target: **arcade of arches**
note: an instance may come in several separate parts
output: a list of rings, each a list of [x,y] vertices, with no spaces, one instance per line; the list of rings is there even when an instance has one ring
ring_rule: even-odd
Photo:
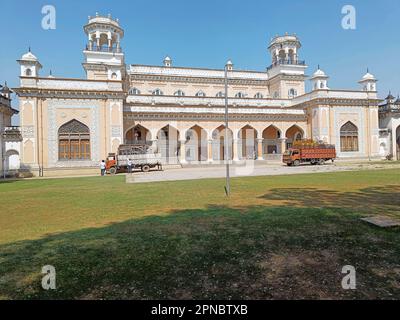
[[[131,127],[125,133],[125,144],[147,144],[151,146],[155,152],[160,153],[167,163],[188,162],[192,163],[201,162],[212,162],[225,161],[228,155],[228,160],[262,160],[275,158],[279,156],[287,149],[291,147],[294,141],[305,138],[305,129],[295,124],[289,127],[280,128],[274,125],[270,125],[262,128],[253,126],[249,124],[244,125],[239,129],[230,127],[227,131],[224,125],[217,126],[210,129],[210,126],[206,127],[196,124],[190,127],[184,129],[168,124],[161,128],[154,128],[154,125],[148,125],[141,123]]]

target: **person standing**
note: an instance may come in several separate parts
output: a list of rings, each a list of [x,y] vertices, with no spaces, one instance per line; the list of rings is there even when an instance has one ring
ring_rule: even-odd
[[[106,170],[106,164],[104,160],[103,159],[100,165],[101,171],[101,176],[105,176]]]
[[[131,159],[129,159],[127,163],[128,174],[131,174],[132,172],[132,164],[133,164]]]

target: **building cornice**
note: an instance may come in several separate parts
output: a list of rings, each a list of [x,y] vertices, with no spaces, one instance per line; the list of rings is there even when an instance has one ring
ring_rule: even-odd
[[[73,90],[51,89],[47,89],[27,88],[15,88],[13,89],[17,94],[20,97],[38,98],[45,99],[125,99],[126,97],[125,92],[115,91],[79,91]]]
[[[124,112],[124,119],[127,120],[141,121],[162,120],[169,120],[204,121],[224,121],[224,114],[204,113],[189,113],[185,114],[179,113],[152,113],[130,112]],[[249,114],[241,113],[239,114],[230,114],[229,118],[231,122],[232,121],[291,121],[306,122],[307,120],[306,115],[302,115],[272,114]]]
[[[381,100],[375,99],[356,99],[336,98],[317,98],[298,104],[297,104],[292,107],[301,108],[307,108],[321,106],[358,106],[373,107],[373,106],[377,107],[380,101]]]
[[[179,76],[167,75],[144,74],[136,73],[130,73],[129,76],[131,82],[136,81],[168,82],[190,83],[203,84],[213,84],[224,85],[224,78],[208,77]],[[227,82],[231,85],[245,85],[266,86],[269,84],[269,80],[264,80],[242,79],[235,79],[229,78]]]

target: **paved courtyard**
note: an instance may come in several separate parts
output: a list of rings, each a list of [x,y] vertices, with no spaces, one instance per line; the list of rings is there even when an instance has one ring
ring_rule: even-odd
[[[322,166],[314,166],[305,164],[298,167],[291,167],[278,163],[256,163],[253,161],[249,161],[244,164],[236,164],[230,166],[230,177],[258,176],[287,175],[294,174],[318,173],[342,171],[367,170],[373,170],[385,168],[400,168],[400,163],[388,163],[364,162],[360,163],[356,162],[345,163],[339,162],[333,163],[328,163]],[[221,178],[225,177],[226,169],[224,165],[215,166],[214,164],[209,166],[191,166],[174,169],[170,169],[163,171],[153,171],[149,173],[143,173],[139,172],[127,177],[127,182],[134,183],[141,183],[163,181],[192,180],[211,178]]]

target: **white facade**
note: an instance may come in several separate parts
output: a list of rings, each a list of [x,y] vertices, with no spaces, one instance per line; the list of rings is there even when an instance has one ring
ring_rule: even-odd
[[[20,168],[20,133],[19,128],[11,126],[11,119],[14,114],[18,113],[17,111],[11,108],[11,95],[12,91],[6,85],[0,87],[0,160],[0,177],[6,177],[17,172]]]
[[[20,86],[17,90],[20,102],[22,143],[21,148],[22,159],[21,166],[35,170],[42,174],[62,168],[76,169],[93,167],[110,153],[116,153],[120,144],[147,143],[162,153],[167,163],[212,162],[224,161],[224,154],[228,154],[233,161],[249,158],[260,160],[276,159],[298,139],[320,140],[335,145],[339,158],[379,158],[380,146],[376,79],[368,72],[360,82],[361,87],[359,91],[328,88],[328,76],[318,68],[311,78],[312,92],[305,91],[307,65],[300,57],[301,42],[296,35],[285,35],[272,38],[268,46],[268,51],[271,57],[271,66],[259,71],[238,70],[230,59],[226,65],[228,83],[229,131],[224,127],[225,83],[225,70],[193,67],[177,67],[169,55],[158,65],[125,64],[124,53],[121,46],[124,32],[117,20],[97,15],[89,18],[88,24],[84,28],[88,41],[84,54],[83,66],[86,72],[86,79],[69,79],[40,76],[41,63],[30,51],[17,61],[21,65]],[[73,140],[74,132],[65,133],[65,128],[79,128],[79,133]],[[230,140],[225,151],[225,135]],[[73,151],[76,142],[79,146],[79,152]]]
[[[400,160],[400,99],[395,100],[395,98],[389,93],[385,103],[379,106],[379,113],[380,135],[380,156],[385,157],[391,158],[396,160]]]

